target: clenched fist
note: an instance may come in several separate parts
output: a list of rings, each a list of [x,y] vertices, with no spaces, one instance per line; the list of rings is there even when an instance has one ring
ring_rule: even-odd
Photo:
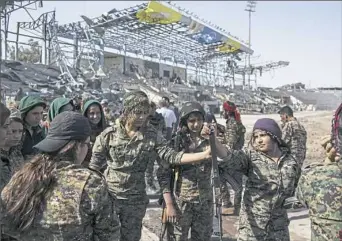
[[[325,149],[326,155],[326,159],[327,161],[338,162],[341,158],[340,154],[339,154],[333,146],[332,141],[332,137],[329,135],[325,136],[321,139],[321,144],[324,149]]]

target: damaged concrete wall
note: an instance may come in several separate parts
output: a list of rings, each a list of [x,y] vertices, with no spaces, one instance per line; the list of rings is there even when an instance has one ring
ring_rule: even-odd
[[[111,56],[107,56],[105,57],[104,66],[104,71],[107,72],[107,71],[114,72],[123,73],[123,63],[124,59],[123,56],[115,55]]]

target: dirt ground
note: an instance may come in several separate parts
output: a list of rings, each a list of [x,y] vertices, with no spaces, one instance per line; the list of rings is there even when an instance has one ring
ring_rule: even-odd
[[[295,113],[295,115],[299,121],[303,124],[306,129],[308,137],[307,142],[307,153],[306,162],[307,164],[313,161],[318,161],[324,159],[324,153],[320,143],[322,137],[331,133],[331,121],[333,112],[321,111],[316,112],[301,112]],[[289,212],[291,240],[294,241],[309,241],[311,233],[310,230],[310,222],[307,214],[307,210],[301,210],[294,212]],[[157,236],[160,230],[160,216],[161,212],[159,207],[155,204],[155,200],[150,200],[150,204],[144,220],[144,228],[141,241],[151,241],[158,240]],[[238,221],[238,217],[228,215],[232,210],[223,210],[228,214],[223,217],[224,240],[236,240],[236,229]],[[276,121],[280,120],[279,115],[275,114],[270,115],[242,115],[242,120],[247,129],[246,142],[250,139],[252,128],[257,119],[266,117],[275,119]],[[224,119],[218,118],[217,119],[220,124],[224,124]]]
[[[295,113],[295,117],[303,124],[307,132],[307,153],[306,162],[321,160],[324,156],[321,145],[321,138],[325,135],[329,135],[331,132],[331,123],[333,112],[327,111],[318,111],[314,112],[301,112]],[[265,117],[274,119],[280,123],[280,117],[276,113],[271,115],[242,115],[242,121],[246,127],[247,131],[245,138],[247,143],[250,139],[252,130],[254,124],[257,119]],[[218,122],[221,124],[224,124],[224,119],[218,118]]]

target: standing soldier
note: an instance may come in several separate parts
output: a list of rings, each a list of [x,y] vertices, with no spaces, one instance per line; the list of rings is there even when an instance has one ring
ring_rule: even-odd
[[[32,147],[37,144],[45,138],[45,134],[43,129],[41,125],[40,126],[43,116],[43,112],[46,107],[46,103],[39,97],[33,96],[26,96],[21,99],[20,103],[19,108],[24,125],[24,128],[22,140],[22,148],[21,152],[25,159],[33,156],[36,152]]]
[[[92,147],[95,141],[97,136],[103,131],[105,130],[108,125],[107,124],[105,116],[102,105],[98,101],[91,99],[86,100],[88,101],[83,102],[82,111],[82,113],[88,120],[92,130],[90,138],[90,148],[88,149],[88,153],[83,163],[84,166],[88,166],[92,155]]]
[[[225,160],[220,164],[223,169],[242,172],[247,178],[241,206],[241,210],[239,222],[239,231],[238,241],[265,241],[290,241],[289,228],[288,230],[289,221],[284,203],[285,199],[291,197],[300,176],[300,169],[299,165],[295,159],[289,152],[281,138],[281,130],[278,125],[273,119],[264,118],[256,121],[253,130],[250,149],[244,148],[241,150],[233,150],[216,140],[216,146],[217,156]],[[209,135],[210,131],[208,127],[204,127],[203,132]]]
[[[306,151],[307,133],[305,129],[293,115],[293,110],[289,106],[285,106],[280,109],[279,113],[282,123],[282,138],[289,147],[292,155],[296,158],[302,168],[306,155]]]
[[[146,193],[145,176],[146,168],[152,156],[156,153],[165,167],[169,165],[178,165],[194,163],[206,160],[210,157],[210,150],[206,150],[198,153],[190,154],[182,152],[177,152],[170,148],[164,138],[159,135],[157,130],[146,125],[150,111],[150,103],[146,94],[141,91],[134,91],[126,94],[123,103],[123,113],[120,118],[117,126],[109,127],[98,136],[93,147],[92,158],[89,166],[93,169],[98,170],[102,170],[107,164],[107,167],[104,173],[110,191],[114,199],[121,225],[121,236],[120,241],[139,241],[141,237],[142,221],[145,215],[147,206],[149,200]],[[160,178],[160,184],[164,199],[168,205],[171,199],[169,177],[163,175],[164,179]]]
[[[323,162],[313,163],[303,169],[303,173],[298,184],[297,195],[298,199],[308,207],[311,223],[311,241],[325,241],[342,240],[342,168],[339,155],[336,155],[336,149],[331,146],[331,137],[328,136],[322,140],[322,145],[325,149],[327,157]]]
[[[244,137],[246,130],[244,126],[241,121],[240,114],[237,109],[235,104],[229,101],[225,101],[223,105],[223,109],[224,111],[223,115],[226,120],[225,137],[226,144],[230,149],[235,150],[241,150],[244,145],[245,137]],[[238,179],[238,190],[233,190],[235,191],[234,200],[234,213],[239,214],[243,188],[242,183],[242,173],[222,173],[221,184],[222,188],[223,202],[225,207],[229,207],[231,205],[230,196],[229,190],[227,184],[227,178],[224,177],[227,175],[234,175],[236,181]]]
[[[168,231],[175,241],[183,241],[188,240],[188,233],[191,228],[191,240],[195,240],[202,241],[209,240],[212,234],[213,208],[213,197],[211,181],[212,162],[203,162],[196,164],[183,165],[179,168],[175,167],[173,174],[174,178],[172,183],[175,205],[178,212],[179,221],[173,224],[173,235],[172,228],[168,228]],[[181,107],[180,115],[179,130],[174,140],[174,145],[176,149],[180,149],[187,153],[194,153],[204,151],[209,145],[209,141],[201,136],[201,132],[205,119],[205,111],[199,102],[187,102]]]
[[[12,109],[11,114],[9,119],[9,123],[7,135],[6,142],[5,146],[2,148],[1,153],[4,157],[7,157],[10,162],[10,165],[12,174],[22,166],[24,162],[24,159],[21,153],[21,142],[23,131],[23,123],[21,119],[20,113],[17,109]]]

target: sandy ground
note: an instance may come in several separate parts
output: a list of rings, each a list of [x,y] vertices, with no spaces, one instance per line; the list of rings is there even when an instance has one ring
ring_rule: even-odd
[[[307,145],[307,156],[306,163],[322,160],[324,156],[323,150],[319,143],[322,136],[330,134],[331,128],[331,121],[333,112],[299,112],[294,114],[304,126],[306,128],[308,136]],[[310,230],[310,222],[307,214],[307,210],[301,210],[297,211],[289,211],[291,240],[294,241],[309,241],[311,233]],[[142,234],[142,241],[158,241],[158,237],[160,229],[160,216],[161,212],[160,208],[156,205],[155,200],[151,200],[144,220],[144,228]],[[232,210],[227,209],[223,211],[226,215],[223,217],[224,239],[226,241],[231,241],[236,240],[236,229],[239,218],[231,215]],[[257,119],[265,117],[272,118],[279,122],[279,115],[275,114],[270,115],[242,115],[242,120],[247,130],[246,140],[248,141],[250,137],[253,125]],[[224,120],[220,118],[216,118],[220,124],[224,124]]]

